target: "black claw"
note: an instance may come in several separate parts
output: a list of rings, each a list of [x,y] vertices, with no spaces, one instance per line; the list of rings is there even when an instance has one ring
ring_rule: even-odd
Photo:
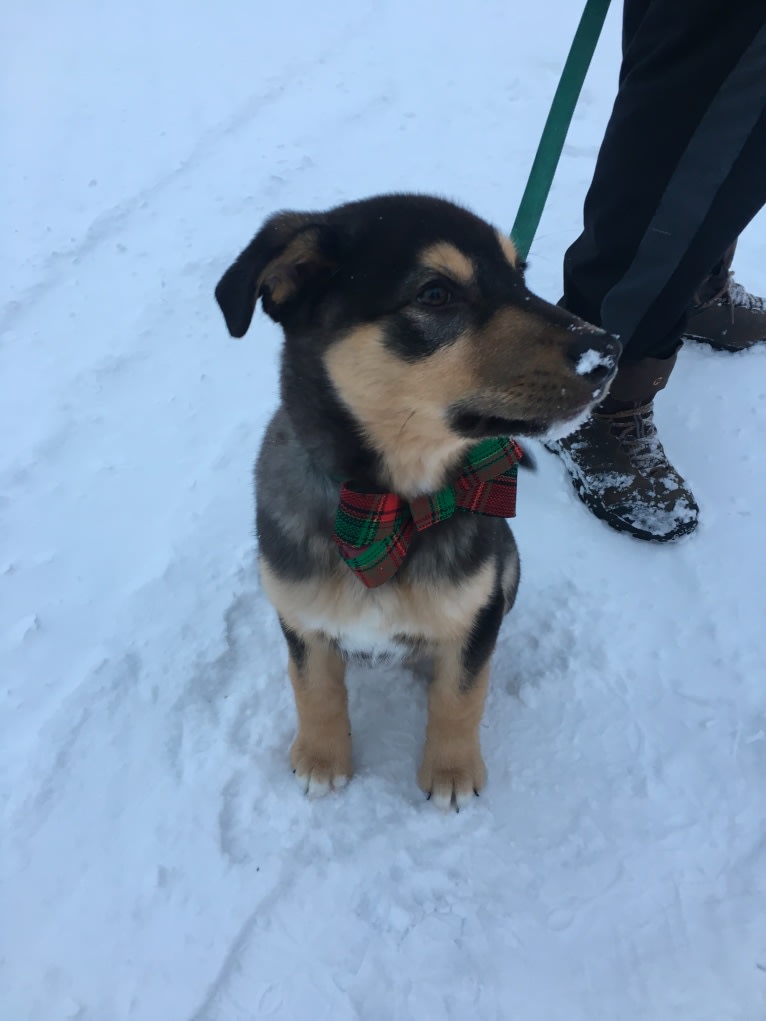
[[[476,797],[480,797],[480,792],[476,789],[474,789],[474,794]]]
[[[432,793],[430,790],[426,795],[426,800],[431,800],[432,794]]]

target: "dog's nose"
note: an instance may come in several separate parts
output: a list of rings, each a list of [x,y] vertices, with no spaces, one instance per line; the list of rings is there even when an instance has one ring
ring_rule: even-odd
[[[572,340],[567,349],[567,358],[573,365],[576,373],[595,383],[600,383],[614,373],[622,348],[616,337],[604,332],[589,332],[580,334]]]

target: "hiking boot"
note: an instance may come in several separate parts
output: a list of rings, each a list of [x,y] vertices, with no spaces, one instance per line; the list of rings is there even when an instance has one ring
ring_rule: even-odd
[[[688,316],[684,338],[703,342],[717,349],[729,351],[741,351],[757,343],[766,341],[766,304],[762,298],[750,293],[740,284],[736,282],[730,269],[736,246],[736,242],[725,253],[721,260],[713,269],[696,294]]]
[[[594,514],[612,527],[643,540],[661,542],[674,540],[693,531],[698,522],[698,507],[684,480],[670,463],[659,440],[653,418],[653,397],[664,386],[675,359],[647,359],[620,369],[607,398],[580,429],[568,437],[545,446],[559,454],[569,473],[578,496]]]

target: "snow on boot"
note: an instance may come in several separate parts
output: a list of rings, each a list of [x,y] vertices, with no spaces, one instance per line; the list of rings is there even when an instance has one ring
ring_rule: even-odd
[[[736,282],[730,269],[736,245],[732,245],[704,282],[695,296],[694,303],[689,312],[684,338],[703,342],[720,350],[741,351],[759,342],[766,342],[766,303],[763,298],[750,293],[740,284]]]
[[[560,456],[569,473],[578,496],[594,514],[612,527],[643,540],[661,542],[674,540],[693,531],[698,522],[698,506],[682,477],[670,463],[659,439],[654,422],[652,398],[664,386],[675,359],[649,359],[620,369],[607,399],[579,430],[565,438],[546,445]],[[629,399],[638,391],[645,393],[642,400]]]

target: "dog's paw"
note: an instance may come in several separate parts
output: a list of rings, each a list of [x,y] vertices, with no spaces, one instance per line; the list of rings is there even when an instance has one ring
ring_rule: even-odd
[[[339,742],[333,747],[320,749],[312,747],[299,735],[292,745],[290,759],[297,782],[305,794],[311,798],[321,797],[331,790],[337,790],[347,786],[352,774],[351,755],[351,741]]]
[[[486,783],[487,772],[478,744],[461,754],[456,754],[455,751],[442,753],[437,749],[426,747],[423,762],[418,775],[419,786],[438,807],[446,810],[452,807],[459,811],[468,804],[477,796]]]

